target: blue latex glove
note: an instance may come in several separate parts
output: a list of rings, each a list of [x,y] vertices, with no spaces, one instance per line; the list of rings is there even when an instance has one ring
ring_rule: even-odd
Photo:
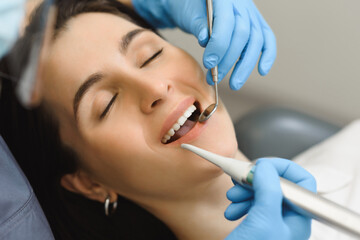
[[[272,31],[251,0],[213,0],[214,17],[213,33],[209,41],[208,34],[206,4],[206,0],[132,0],[135,10],[145,19],[157,28],[173,27],[177,26],[186,32],[193,34],[198,40],[201,46],[206,46],[203,59],[205,68],[211,69],[218,64],[219,76],[220,82],[230,70],[235,63],[236,65],[230,79],[230,87],[234,90],[240,89],[247,79],[256,65],[261,54],[258,70],[261,75],[266,75],[272,66],[276,57],[276,40]],[[213,84],[210,71],[208,71],[207,80],[209,84]]]
[[[232,202],[225,212],[225,217],[230,220],[236,220],[248,213],[248,214],[242,222],[225,240],[238,240],[242,239],[251,240],[301,240],[310,238],[311,228],[311,219],[295,212],[282,204],[283,198],[280,186],[279,175],[311,191],[316,192],[316,182],[312,175],[295,163],[288,160],[275,158],[273,159],[261,159],[257,161],[253,182],[253,191],[247,189],[237,184],[227,192],[227,196]]]
[[[25,0],[0,0],[0,58],[11,48],[15,41],[18,35],[20,23],[24,15],[24,4]]]

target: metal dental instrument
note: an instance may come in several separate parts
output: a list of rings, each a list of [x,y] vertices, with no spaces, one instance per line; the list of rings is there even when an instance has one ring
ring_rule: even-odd
[[[215,91],[215,103],[212,104],[207,107],[200,115],[198,120],[199,122],[203,122],[209,119],[213,114],[216,110],[218,106],[218,66],[215,66],[215,67],[211,69],[211,71],[213,79]],[[209,31],[209,38],[212,34],[213,20],[213,7],[212,0],[206,0],[207,6],[207,15]]]
[[[15,50],[11,52],[12,67],[12,71],[17,75],[16,80],[17,79],[16,93],[19,100],[23,105],[25,107],[31,107],[39,103],[40,99],[40,94],[37,94],[36,90],[40,75],[41,61],[48,46],[52,37],[53,28],[57,14],[54,0],[44,0],[41,8],[39,8],[40,13],[39,18],[33,19],[34,23],[31,27],[28,27],[27,31],[31,31],[34,36],[27,42],[22,43],[15,48]]]
[[[290,205],[293,210],[301,214],[312,218],[332,227],[336,228],[357,237],[360,237],[360,215],[344,207],[322,197],[297,185],[294,183],[280,177],[280,183],[285,201]],[[254,173],[256,166],[251,163],[221,156],[207,151],[189,144],[182,144],[181,147],[190,151],[211,162],[219,167],[227,174],[240,184],[251,187]]]

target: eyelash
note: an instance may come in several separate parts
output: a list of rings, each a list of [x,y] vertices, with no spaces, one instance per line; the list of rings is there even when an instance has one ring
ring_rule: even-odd
[[[100,120],[104,118],[109,111],[111,107],[116,99],[118,95],[118,93],[114,95],[107,106],[106,107],[104,111],[102,113],[99,118],[100,118]],[[163,48],[162,48],[151,57],[143,63],[140,67],[141,68],[145,67],[147,65],[153,60],[157,57],[163,52]]]
[[[111,107],[116,99],[118,95],[118,93],[116,93],[112,98],[109,103],[106,107],[104,111],[102,113],[99,118],[101,120],[104,118],[109,111]]]
[[[163,48],[161,49],[157,52],[151,57],[143,63],[140,67],[141,68],[145,67],[147,65],[153,60],[160,55],[161,55],[162,51],[163,53]]]

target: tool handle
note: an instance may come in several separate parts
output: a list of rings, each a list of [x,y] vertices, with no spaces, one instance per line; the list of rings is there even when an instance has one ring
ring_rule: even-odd
[[[360,215],[344,207],[322,197],[314,193],[299,186],[294,183],[283,178],[280,178],[280,183],[283,194],[286,202],[291,205],[293,209],[299,213],[310,217],[323,223],[334,227],[354,235],[360,238]]]
[[[212,0],[206,0],[207,10],[207,17],[209,32],[209,38],[210,38],[212,34],[213,24],[213,5]],[[214,83],[216,84],[218,80],[217,75],[218,77],[218,66],[215,66],[215,67],[211,69],[211,71],[213,78]]]
[[[210,38],[212,34],[213,22],[213,5],[212,0],[206,0],[207,12],[207,17],[209,32],[209,36]]]

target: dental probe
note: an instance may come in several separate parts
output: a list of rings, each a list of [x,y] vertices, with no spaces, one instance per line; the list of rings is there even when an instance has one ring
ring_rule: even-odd
[[[301,214],[312,218],[330,226],[342,230],[355,236],[360,238],[360,215],[344,207],[322,197],[314,193],[299,186],[292,182],[280,177],[280,184],[285,201],[291,206],[293,210]],[[219,167],[227,174],[240,184],[246,186],[251,187],[256,166],[251,163],[238,160],[231,158],[227,158],[207,151],[189,144],[182,144],[181,147],[190,151],[211,162]]]
[[[212,104],[207,107],[200,115],[198,120],[199,122],[203,122],[209,119],[216,110],[218,106],[218,66],[215,66],[215,67],[211,69],[211,71],[213,79],[215,91],[215,103]],[[206,0],[207,8],[207,16],[209,32],[209,38],[210,38],[212,34],[213,20],[213,9],[212,0]]]

